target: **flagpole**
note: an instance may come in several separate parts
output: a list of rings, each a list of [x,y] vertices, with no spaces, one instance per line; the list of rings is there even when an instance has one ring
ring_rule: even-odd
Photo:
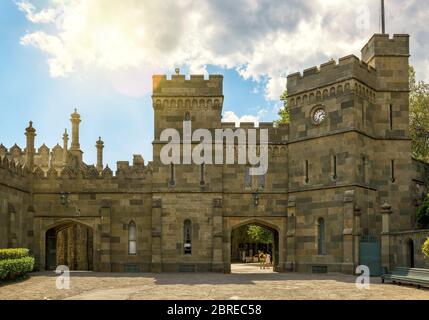
[[[385,11],[384,0],[381,0],[381,22],[382,30],[382,34],[385,34]]]

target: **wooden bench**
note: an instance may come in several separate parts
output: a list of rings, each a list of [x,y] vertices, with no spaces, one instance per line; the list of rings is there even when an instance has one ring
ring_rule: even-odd
[[[389,281],[393,283],[404,284],[409,284],[417,286],[418,288],[423,287],[429,287],[429,269],[406,268],[402,267],[398,267],[390,274],[384,274],[381,276],[383,284],[385,281]]]

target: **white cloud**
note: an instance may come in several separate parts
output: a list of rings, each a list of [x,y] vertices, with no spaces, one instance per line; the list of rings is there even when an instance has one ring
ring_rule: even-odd
[[[256,127],[257,125],[258,127],[260,120],[259,116],[249,115],[245,115],[240,117],[236,115],[233,111],[227,111],[223,113],[222,122],[226,122],[235,123],[237,128],[242,122],[250,122],[255,123]]]
[[[36,13],[35,14],[35,9],[36,9],[34,5],[27,1],[19,1],[21,2],[16,2],[16,4],[20,10],[26,13],[26,17],[30,22],[38,24],[39,23],[49,23],[54,21],[56,17],[56,12],[55,10],[50,8],[42,10]]]
[[[23,36],[20,43],[34,46],[47,54],[50,72],[53,77],[66,76],[95,67],[113,74],[136,73],[136,70],[172,70],[178,66],[185,66],[192,72],[206,72],[206,65],[213,65],[226,68],[235,68],[243,78],[266,83],[265,95],[268,100],[277,100],[285,86],[284,75],[353,53],[358,55],[360,49],[372,34],[379,31],[379,2],[356,0],[343,1],[327,0],[231,0],[217,1],[201,0],[197,1],[185,0],[144,1],[126,0],[55,0],[36,13],[34,6],[28,1],[20,1],[17,6],[25,12],[28,20],[34,24],[52,22],[49,33],[44,29],[38,29]],[[391,33],[412,33],[412,63],[416,66],[418,78],[429,80],[429,61],[426,53],[429,49],[429,34],[426,30],[426,24],[429,17],[429,2],[414,0],[408,1],[392,0],[387,3],[387,30]]]

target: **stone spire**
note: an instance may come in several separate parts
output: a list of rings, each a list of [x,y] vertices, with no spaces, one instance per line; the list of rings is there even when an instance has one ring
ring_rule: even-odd
[[[65,129],[63,136],[63,161],[65,165],[67,163],[67,159],[68,145],[69,136],[67,132],[67,129]]]
[[[79,127],[81,120],[80,121],[80,116],[77,112],[77,109],[75,109],[73,114],[71,114],[72,132],[72,139],[70,151],[73,155],[77,156],[79,160],[82,160],[82,153],[84,153],[80,150],[79,135]]]
[[[104,143],[101,139],[101,137],[100,136],[98,141],[96,141],[97,155],[97,163],[96,167],[99,172],[103,171],[103,153]]]
[[[32,172],[34,168],[34,156],[35,152],[34,145],[36,133],[35,134],[36,130],[33,128],[32,124],[33,125],[32,121],[29,122],[29,127],[26,128],[26,134],[25,132],[26,138],[26,164],[29,170]]]

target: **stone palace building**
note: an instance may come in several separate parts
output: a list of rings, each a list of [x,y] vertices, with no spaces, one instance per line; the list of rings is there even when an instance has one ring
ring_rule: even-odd
[[[167,143],[160,140],[161,130],[173,127],[181,131],[184,120],[191,120],[193,129],[235,129],[235,123],[222,123],[223,91],[223,77],[219,75],[185,77],[177,73],[170,79],[163,75],[153,75],[153,96],[154,120],[153,161],[146,163],[141,155],[134,155],[133,163],[118,161],[116,173],[103,164],[103,140],[96,141],[97,161],[96,165],[85,164],[79,142],[80,115],[75,111],[71,116],[71,144],[66,130],[61,143],[50,149],[45,145],[35,148],[36,131],[31,122],[26,130],[26,146],[0,147],[0,247],[28,247],[36,258],[40,271],[64,264],[75,270],[123,272],[231,272],[232,231],[254,223],[273,232],[274,238],[272,248],[275,267],[278,271],[353,273],[357,265],[368,265],[373,276],[396,266],[429,267],[420,251],[429,230],[416,230],[416,209],[426,191],[427,164],[412,160],[409,132],[409,35],[376,35],[362,49],[361,59],[352,55],[288,76],[287,83],[290,123],[276,127],[271,123],[260,123],[258,130],[269,129],[269,154],[268,173],[260,176],[250,176],[248,165],[231,164],[195,165],[163,165],[160,160],[160,150]],[[248,131],[254,124],[242,123],[240,127]],[[236,144],[234,150],[247,147]]]

